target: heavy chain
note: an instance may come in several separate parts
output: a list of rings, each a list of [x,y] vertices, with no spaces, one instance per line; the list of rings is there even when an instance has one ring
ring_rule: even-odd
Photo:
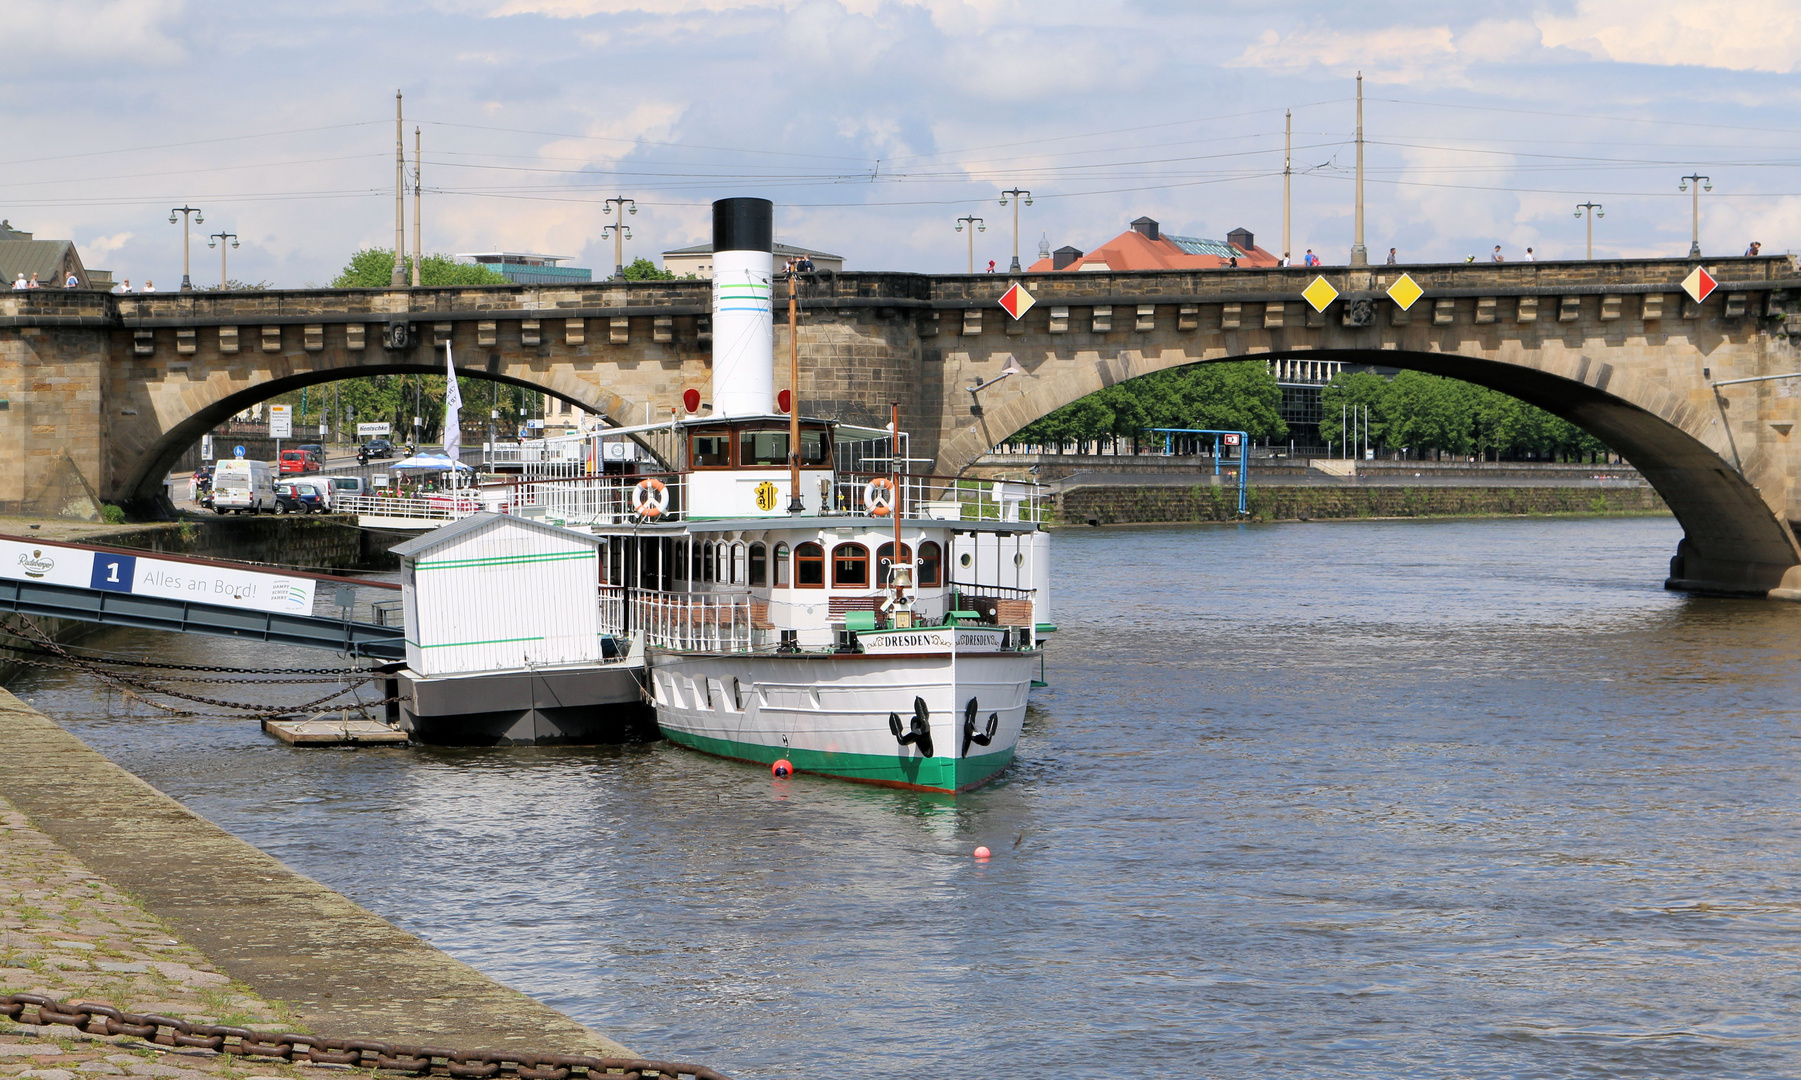
[[[165,1046],[202,1048],[238,1057],[349,1066],[419,1077],[444,1076],[467,1080],[514,1078],[521,1080],[564,1080],[619,1076],[639,1080],[649,1077],[692,1077],[696,1080],[730,1080],[706,1066],[654,1060],[510,1051],[466,1051],[356,1039],[341,1039],[299,1034],[271,1034],[240,1027],[194,1023],[158,1014],[138,1014],[91,1002],[69,1003],[31,994],[0,995],[0,1016],[34,1026],[63,1025],[94,1035],[134,1037]]]

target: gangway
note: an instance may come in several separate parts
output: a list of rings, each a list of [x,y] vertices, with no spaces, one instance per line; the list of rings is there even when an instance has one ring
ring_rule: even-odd
[[[295,571],[274,571],[247,563],[172,555],[98,545],[46,541],[28,537],[0,535],[0,610],[99,624],[247,639],[312,648],[387,661],[404,659],[404,627],[379,617],[389,608],[398,608],[398,584]],[[371,605],[372,623],[354,620],[355,604],[341,604],[342,618],[314,614],[315,592],[321,581],[342,589],[378,589],[395,593],[396,602]]]

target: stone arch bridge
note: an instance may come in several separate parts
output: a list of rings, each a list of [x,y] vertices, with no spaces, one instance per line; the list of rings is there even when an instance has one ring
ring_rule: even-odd
[[[1326,359],[1418,369],[1500,389],[1572,421],[1601,438],[1641,470],[1675,512],[1687,535],[1672,562],[1672,587],[1801,599],[1801,454],[1790,434],[1801,417],[1801,379],[1718,386],[1723,381],[1801,371],[1801,269],[1788,257],[1710,260],[1721,288],[1696,304],[1679,287],[1693,265],[1673,260],[1036,275],[1026,281],[1038,303],[1016,322],[997,306],[1009,279],[998,275],[822,274],[804,289],[800,393],[803,411],[880,425],[898,401],[918,455],[953,475],[1034,418],[1109,384],[1177,365],[1254,357]],[[711,339],[708,281],[666,281],[549,286],[114,295],[49,289],[0,293],[0,511],[45,511],[71,485],[113,501],[153,501],[168,467],[207,429],[253,403],[294,388],[359,375],[442,371],[441,342],[452,342],[459,371],[541,390],[622,425],[666,414],[689,386],[708,392]],[[1384,293],[1403,270],[1426,291],[1407,311]],[[1319,313],[1300,294],[1318,272],[1341,294]],[[777,354],[789,347],[778,301]],[[994,381],[1011,359],[1024,373]]]

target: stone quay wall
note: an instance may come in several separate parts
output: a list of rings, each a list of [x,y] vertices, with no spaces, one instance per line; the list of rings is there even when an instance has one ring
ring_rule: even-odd
[[[1057,525],[1319,520],[1328,519],[1521,516],[1534,515],[1650,515],[1670,512],[1662,499],[1649,486],[1591,487],[1461,487],[1439,486],[1252,487],[1248,493],[1249,518],[1238,515],[1236,487],[1198,484],[1189,486],[1110,485],[1072,487],[1055,498]]]

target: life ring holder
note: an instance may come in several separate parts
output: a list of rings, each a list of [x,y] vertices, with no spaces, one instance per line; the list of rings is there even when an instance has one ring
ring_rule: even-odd
[[[654,519],[663,515],[668,509],[669,497],[666,483],[654,477],[647,477],[639,482],[633,490],[631,502],[633,512],[643,519]]]
[[[886,517],[892,512],[894,501],[894,483],[885,477],[877,477],[867,483],[863,495],[865,506],[872,515],[879,517]]]

